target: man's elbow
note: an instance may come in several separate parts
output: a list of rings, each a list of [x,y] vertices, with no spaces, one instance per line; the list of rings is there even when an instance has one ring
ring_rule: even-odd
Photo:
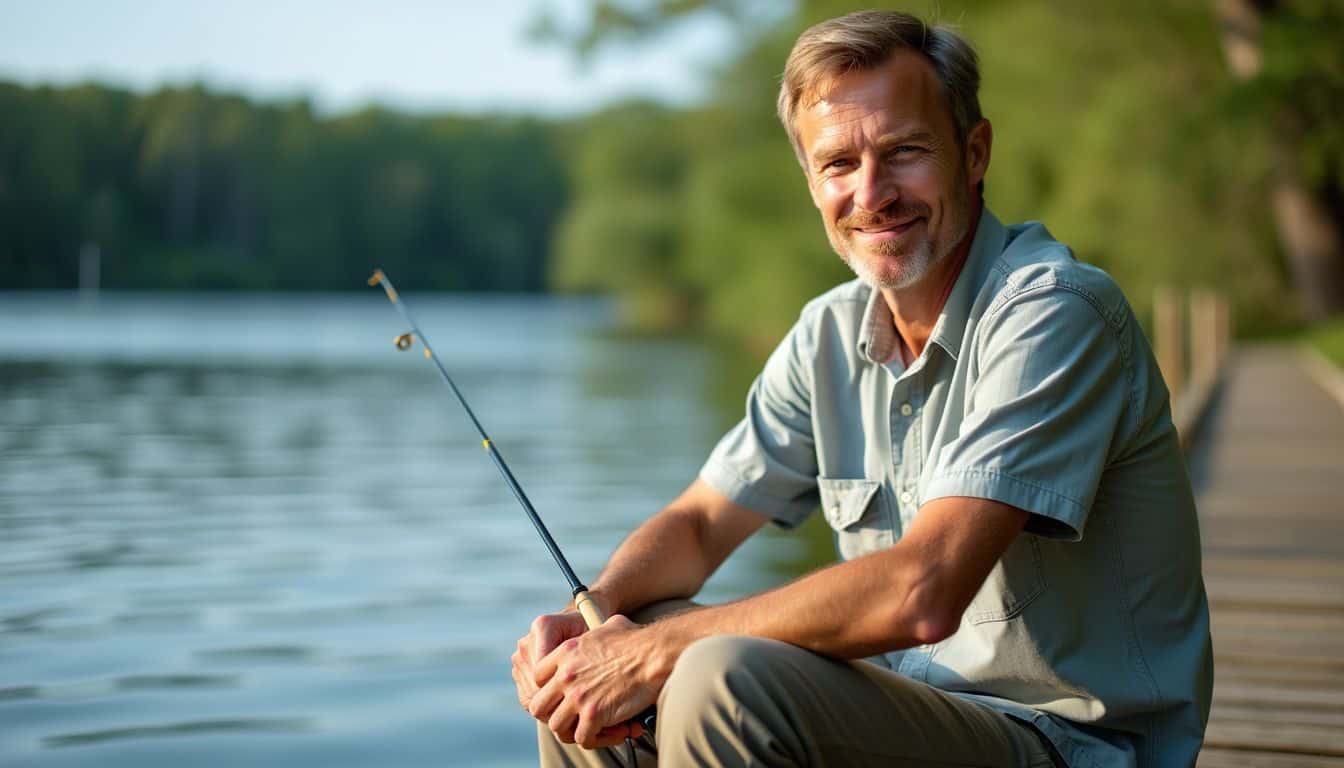
[[[895,633],[912,645],[931,645],[946,639],[957,631],[968,602],[954,597],[952,588],[940,583],[937,573],[930,573],[922,576],[905,589],[904,599],[897,601],[898,608],[890,620]]]
[[[960,613],[954,616],[946,612],[941,615],[920,617],[916,619],[910,628],[910,635],[915,645],[932,645],[946,639],[956,632],[960,622]]]

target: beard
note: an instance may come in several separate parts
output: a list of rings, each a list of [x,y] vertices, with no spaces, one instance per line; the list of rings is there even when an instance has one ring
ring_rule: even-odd
[[[935,254],[933,245],[926,235],[910,247],[904,247],[896,243],[882,243],[868,249],[876,258],[866,259],[861,255],[855,256],[852,249],[837,249],[841,257],[859,279],[875,289],[899,290],[918,284],[940,259],[940,254]],[[879,264],[885,267],[879,273]]]
[[[953,252],[970,229],[969,202],[967,195],[959,195],[946,210],[953,216],[942,234],[930,231],[930,209],[925,205],[895,204],[877,213],[857,212],[841,218],[827,228],[827,234],[833,248],[859,279],[875,289],[902,290],[918,284]],[[863,246],[856,241],[854,233],[857,229],[878,229],[901,222],[911,222],[922,221],[924,229],[914,242],[889,241]]]

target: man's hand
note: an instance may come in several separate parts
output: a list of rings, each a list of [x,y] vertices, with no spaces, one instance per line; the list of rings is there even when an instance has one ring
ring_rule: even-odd
[[[642,732],[641,726],[627,722],[655,702],[666,678],[655,661],[649,628],[638,626],[623,616],[614,615],[599,628],[563,641],[535,666],[535,680],[541,687],[532,698],[529,710],[534,717],[545,722],[561,742],[578,744],[589,749],[618,744],[627,736],[638,737]]]
[[[581,615],[573,610],[561,613],[541,615],[534,620],[528,633],[518,641],[516,650],[511,657],[513,677],[520,703],[525,710],[530,710],[531,703],[540,686],[536,679],[536,665],[562,642],[580,635],[588,630]]]

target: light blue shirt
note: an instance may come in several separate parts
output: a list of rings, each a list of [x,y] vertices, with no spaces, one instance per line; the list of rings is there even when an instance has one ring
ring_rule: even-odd
[[[751,389],[745,418],[720,441],[700,476],[733,501],[792,527],[819,507],[836,535],[840,555],[849,560],[893,545],[927,501],[952,495],[993,499],[1031,512],[1025,531],[1015,540],[973,600],[954,635],[939,643],[890,653],[877,660],[910,677],[987,704],[1038,727],[1072,766],[1192,766],[1203,739],[1212,688],[1212,656],[1194,500],[1170,413],[1168,393],[1139,325],[1121,291],[1104,272],[1079,262],[1037,222],[1006,228],[986,209],[979,222],[972,249],[922,354],[907,368],[901,364],[891,313],[880,293],[856,280],[810,301]]]

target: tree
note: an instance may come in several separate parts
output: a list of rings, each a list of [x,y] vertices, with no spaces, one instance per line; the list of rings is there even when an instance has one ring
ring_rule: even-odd
[[[1344,310],[1344,44],[1344,6],[1329,0],[1298,0],[1289,3],[1272,0],[1216,0],[1215,5],[1226,59],[1233,76],[1243,83],[1242,96],[1251,111],[1262,116],[1272,150],[1271,199],[1279,241],[1306,314],[1315,321]]]
[[[1142,314],[1156,284],[1216,286],[1233,296],[1241,328],[1263,329],[1283,325],[1293,317],[1271,249],[1272,229],[1259,176],[1264,154],[1242,124],[1227,120],[1217,109],[1225,74],[1209,5],[1199,1],[1138,0],[1120,7],[1104,0],[929,2],[912,2],[910,10],[937,21],[952,22],[977,45],[982,59],[984,112],[995,125],[995,150],[985,192],[991,209],[1007,220],[1042,219],[1080,258],[1100,265],[1117,277]],[[663,260],[662,290],[691,297],[700,325],[766,348],[793,321],[803,301],[850,275],[830,251],[774,107],[779,72],[795,37],[808,25],[860,7],[849,0],[801,0],[795,13],[758,28],[739,27],[740,52],[720,70],[709,102],[682,115],[685,172],[678,182],[678,224],[673,255]],[[571,31],[566,39],[589,47],[607,31],[624,41],[637,34],[652,34],[694,13],[729,13],[734,19],[751,19],[749,0],[696,3],[632,2],[602,2],[589,27]],[[605,177],[580,184],[571,217],[585,211],[588,238],[637,240],[635,233],[602,232],[595,208],[621,201],[594,199],[588,190],[622,186],[626,168],[613,164]],[[629,295],[614,273],[609,286]],[[628,229],[631,219],[607,215]]]

